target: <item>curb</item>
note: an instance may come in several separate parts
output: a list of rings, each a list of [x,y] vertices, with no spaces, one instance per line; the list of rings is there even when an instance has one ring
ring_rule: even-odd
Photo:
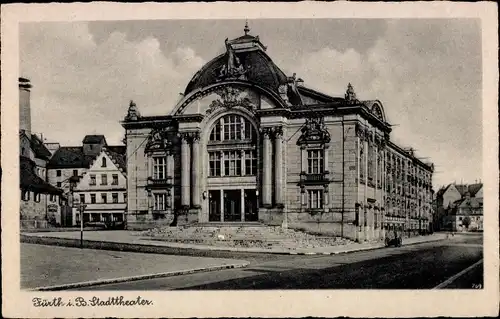
[[[285,255],[332,255],[352,253],[362,251],[373,250],[385,248],[385,244],[379,244],[376,246],[355,248],[355,249],[328,252],[288,251],[282,251],[257,249],[239,250],[238,248],[228,247],[182,247],[163,245],[153,245],[149,243],[145,244],[129,243],[123,243],[110,241],[84,240],[84,248],[121,251],[131,251],[125,248],[125,246],[139,246],[144,247],[144,250],[138,249],[130,250],[134,252],[151,253],[158,253],[163,254],[160,252],[152,252],[145,248],[169,249],[190,251],[211,252],[221,252],[248,253],[259,253]],[[65,244],[64,241],[77,241],[72,239],[46,236],[40,236],[24,234],[21,238],[21,242],[71,247],[75,247],[77,245]],[[435,239],[405,244],[403,246],[408,246],[444,240],[447,238],[441,238],[439,239]],[[113,246],[113,245],[124,246],[120,249],[106,248],[92,245],[92,244],[108,245]],[[26,237],[32,238],[34,242],[26,239]],[[53,243],[49,241],[61,241],[58,243]]]
[[[142,280],[160,278],[176,276],[196,273],[203,272],[207,272],[227,269],[231,269],[242,268],[247,267],[250,263],[246,262],[242,263],[223,265],[201,268],[187,269],[189,270],[174,271],[162,273],[124,277],[91,281],[50,286],[31,288],[27,290],[32,291],[53,291],[70,289],[86,287],[109,284]]]
[[[484,259],[482,259],[463,270],[453,276],[449,278],[432,289],[441,289],[445,288],[450,285],[455,281],[472,270],[476,267],[484,263]]]

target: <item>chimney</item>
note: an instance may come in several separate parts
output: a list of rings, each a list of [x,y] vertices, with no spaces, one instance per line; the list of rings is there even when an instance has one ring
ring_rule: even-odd
[[[30,94],[31,84],[29,79],[24,78],[20,77],[19,80],[19,108],[20,116],[19,129],[25,131],[26,135],[31,139],[31,115],[30,98]]]

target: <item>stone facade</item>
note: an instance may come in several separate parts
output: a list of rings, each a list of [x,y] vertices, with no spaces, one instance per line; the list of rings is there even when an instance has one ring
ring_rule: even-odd
[[[251,36],[245,27],[245,36],[226,42],[227,53],[207,63],[188,84],[183,99],[165,116],[141,116],[138,108],[133,101],[122,124],[126,131],[128,186],[127,220],[129,228],[150,227],[157,224],[175,225],[246,222],[275,225],[340,236],[361,241],[383,239],[386,229],[396,228],[408,234],[415,230],[423,230],[429,228],[433,165],[421,162],[410,150],[405,150],[390,141],[391,127],[386,121],[381,101],[359,101],[350,83],[344,97],[333,97],[306,87],[297,75],[287,76],[271,61],[258,37]]]

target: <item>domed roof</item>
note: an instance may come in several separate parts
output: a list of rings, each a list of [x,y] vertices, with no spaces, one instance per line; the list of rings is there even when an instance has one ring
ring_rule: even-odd
[[[226,53],[220,55],[213,59],[204,66],[196,73],[187,86],[184,95],[203,87],[229,79],[239,79],[258,84],[271,90],[277,92],[280,85],[286,83],[287,79],[286,75],[277,67],[265,52],[266,48],[260,41],[258,36],[256,37],[248,34],[249,30],[247,24],[244,29],[245,35],[232,40],[225,39]]]

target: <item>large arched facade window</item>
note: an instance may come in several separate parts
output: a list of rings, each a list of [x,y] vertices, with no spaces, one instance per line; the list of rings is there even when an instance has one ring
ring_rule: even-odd
[[[256,133],[255,129],[251,122],[243,116],[236,114],[228,114],[218,119],[212,126],[207,147],[209,163],[208,177],[255,176],[257,172]]]

